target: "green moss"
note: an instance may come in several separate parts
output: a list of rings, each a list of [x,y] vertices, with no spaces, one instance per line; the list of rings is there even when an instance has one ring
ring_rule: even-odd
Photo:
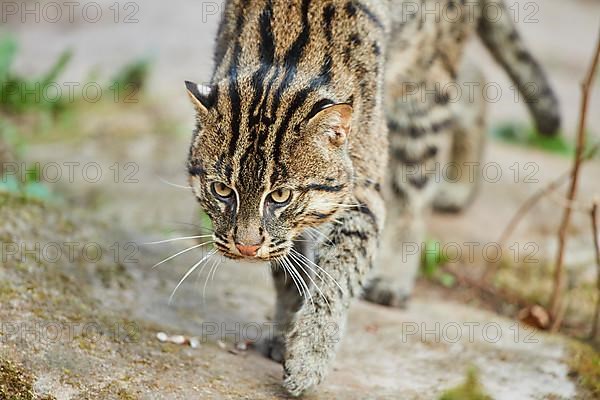
[[[120,389],[117,393],[118,398],[121,400],[136,400],[139,398],[134,395],[130,393],[126,390],[124,389]]]
[[[438,400],[493,400],[490,396],[485,393],[479,381],[477,372],[474,368],[470,368],[467,373],[467,377],[464,383],[445,392]]]
[[[569,376],[576,380],[584,388],[590,391],[594,398],[600,398],[600,354],[590,346],[580,342],[572,341],[569,350],[570,356],[568,360],[568,364],[570,368]]]
[[[122,387],[122,382],[116,380],[112,381],[95,393],[89,393],[85,396],[82,397],[90,400],[100,399],[104,399],[111,398],[109,399],[130,400],[137,400],[139,397]]]
[[[31,376],[11,363],[10,361],[0,360],[0,398],[11,400],[31,400],[35,399],[35,394],[32,387]]]
[[[113,283],[117,284],[123,290],[132,279],[131,275],[127,271],[124,265],[119,263],[117,264],[101,264],[96,268],[96,272],[99,276],[102,283],[105,288],[112,287]]]
[[[26,206],[31,205],[42,205],[43,202],[35,198],[26,196],[21,193],[12,193],[8,192],[0,191],[0,207],[13,208]]]
[[[0,303],[5,303],[12,299],[16,297],[17,293],[18,293],[9,282],[6,282],[0,281]]]
[[[29,373],[18,367],[13,363],[6,360],[0,359],[0,399],[7,400],[56,400],[53,396],[48,395],[44,396],[37,395],[33,389],[33,377]]]

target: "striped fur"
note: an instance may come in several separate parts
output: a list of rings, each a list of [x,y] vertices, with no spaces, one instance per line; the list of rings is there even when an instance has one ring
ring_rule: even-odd
[[[197,127],[193,136],[188,163],[190,183],[199,201],[213,221],[216,247],[229,258],[245,257],[236,245],[257,245],[256,259],[272,261],[278,303],[276,315],[278,327],[269,355],[284,362],[284,386],[295,396],[321,381],[333,360],[351,299],[367,287],[367,297],[383,303],[382,294],[378,279],[367,285],[385,220],[383,192],[392,187],[392,215],[415,215],[415,221],[435,187],[427,176],[405,175],[408,167],[418,170],[449,155],[450,148],[439,143],[463,131],[457,108],[449,103],[448,93],[438,92],[434,100],[424,102],[405,94],[407,81],[427,88],[436,82],[455,82],[464,39],[477,30],[492,50],[505,42],[480,14],[472,20],[424,22],[423,18],[403,14],[405,2],[388,0],[228,0],[218,32],[213,77],[206,87],[187,82],[188,91],[197,111]],[[537,83],[546,83],[532,57],[518,56],[516,66],[508,51],[498,50],[494,53],[501,63],[510,64],[511,75],[523,82],[535,75]],[[301,297],[290,279],[285,280],[281,267],[294,268],[313,296],[310,302]],[[279,189],[291,190],[292,198],[283,206],[273,203],[269,194]],[[535,109],[535,117],[556,113],[555,102],[545,101]],[[225,199],[215,192],[214,182],[230,187],[232,195]],[[436,3],[458,6],[460,2],[423,0],[422,7]],[[388,163],[388,126],[391,133],[389,181],[385,181]],[[517,44],[518,52],[524,51],[517,35],[509,34],[508,38]],[[468,143],[469,139],[454,137],[456,143]],[[301,261],[292,251],[302,253],[307,260]],[[309,234],[318,236],[307,246]],[[557,123],[543,125],[548,132]],[[543,91],[547,98],[552,97],[550,90]]]

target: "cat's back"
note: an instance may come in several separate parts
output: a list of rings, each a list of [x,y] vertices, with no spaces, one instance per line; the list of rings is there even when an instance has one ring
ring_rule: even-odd
[[[384,51],[386,33],[391,29],[390,9],[392,1],[347,0],[228,0],[225,5],[221,23],[219,29],[215,54],[215,72],[218,78],[225,77],[229,72],[233,61],[237,61],[237,67],[243,69],[254,69],[262,63],[296,65],[300,68],[310,69],[321,65],[324,59],[338,65],[355,66],[356,61],[374,62]],[[373,56],[373,60],[365,59]]]

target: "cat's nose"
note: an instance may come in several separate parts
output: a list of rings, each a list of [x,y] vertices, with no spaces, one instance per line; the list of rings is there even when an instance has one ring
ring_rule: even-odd
[[[261,246],[261,244],[251,245],[244,245],[236,243],[235,245],[238,250],[243,256],[247,256],[252,257],[256,256],[258,250]]]

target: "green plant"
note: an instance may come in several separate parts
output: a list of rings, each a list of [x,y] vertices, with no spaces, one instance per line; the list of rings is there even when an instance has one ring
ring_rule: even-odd
[[[43,111],[48,111],[55,114],[65,109],[66,102],[63,96],[51,96],[52,90],[51,86],[55,84],[57,77],[63,72],[71,57],[71,52],[67,51],[63,52],[53,66],[47,72],[37,79],[26,78],[15,73],[11,69],[18,47],[15,39],[11,36],[6,36],[0,39],[0,108],[12,113],[21,113],[32,110]]]
[[[439,400],[493,400],[490,396],[485,393],[480,383],[476,369],[472,367],[467,371],[467,375],[464,383],[443,393]]]
[[[110,83],[109,89],[116,92],[119,95],[126,96],[117,98],[125,101],[134,99],[131,98],[140,91],[145,85],[149,74],[150,66],[150,59],[144,58],[126,65],[119,71],[115,74]]]
[[[17,49],[17,45],[15,40],[9,36],[0,40],[0,87],[4,87],[5,82],[7,82],[10,69],[16,53]]]
[[[444,252],[444,248],[438,240],[428,239],[425,243],[421,257],[421,271],[424,277],[439,283],[447,287],[453,286],[455,282],[454,276],[443,271],[441,267],[449,261],[447,254]]]
[[[1,177],[0,178],[0,192],[6,192],[16,194],[22,196],[23,198],[30,199],[47,200],[52,199],[52,194],[48,187],[38,180],[26,178],[25,182],[22,182],[12,175],[6,175]],[[26,174],[30,174],[29,170]]]
[[[573,143],[560,133],[552,137],[545,136],[538,133],[535,128],[513,123],[507,123],[496,126],[492,131],[493,138],[509,143],[537,149],[548,152],[568,156],[573,156],[575,149]]]

